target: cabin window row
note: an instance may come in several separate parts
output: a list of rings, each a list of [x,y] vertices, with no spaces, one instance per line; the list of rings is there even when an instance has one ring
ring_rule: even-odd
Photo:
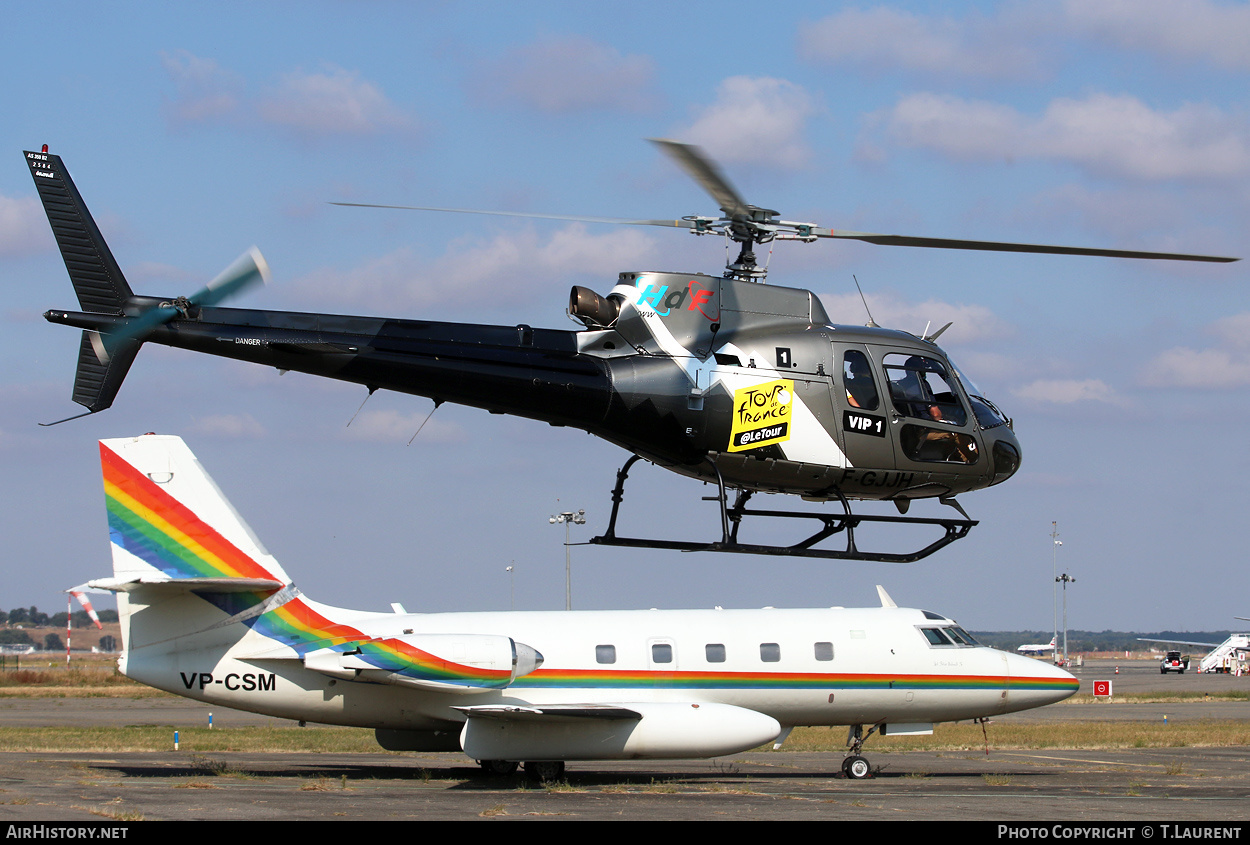
[[[665,664],[674,662],[674,652],[673,645],[668,643],[653,643],[651,647],[651,662],[657,664]],[[728,652],[724,643],[709,643],[704,646],[704,658],[707,663],[726,663]],[[766,663],[780,662],[782,653],[780,643],[759,643],[759,661]],[[595,650],[596,662],[600,664],[615,664],[617,659],[616,646],[611,644],[599,644]],[[814,660],[825,662],[834,660],[834,650],[832,642],[817,642],[813,644]]]

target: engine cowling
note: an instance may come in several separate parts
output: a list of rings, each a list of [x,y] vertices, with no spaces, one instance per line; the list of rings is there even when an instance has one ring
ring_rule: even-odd
[[[406,634],[398,637],[376,638],[310,652],[303,657],[305,668],[340,679],[407,686],[433,691],[471,694],[506,688],[518,677],[531,673],[542,665],[543,657],[536,649],[505,636],[472,634]]]

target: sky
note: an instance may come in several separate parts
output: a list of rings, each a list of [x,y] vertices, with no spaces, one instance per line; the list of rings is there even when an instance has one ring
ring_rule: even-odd
[[[721,271],[723,243],[676,230],[343,208],[331,200],[637,218],[716,213],[710,198],[643,139],[666,136],[704,146],[748,201],[824,227],[915,235],[1250,256],[1250,5],[1212,0],[1056,0],[1037,2],[819,4],[761,10],[757,4],[419,3],[39,3],[0,34],[0,151],[0,271],[6,290],[0,321],[0,469],[6,482],[2,606],[58,609],[64,589],[111,572],[96,440],[153,431],[181,435],[307,596],[342,606],[383,610],[396,601],[413,611],[563,608],[566,531],[548,516],[584,508],[588,524],[568,529],[575,543],[603,531],[623,450],[576,431],[444,404],[409,444],[433,402],[378,392],[358,412],[364,388],[148,345],[110,411],[50,428],[38,426],[81,411],[70,400],[78,332],[44,322],[44,310],[77,306],[21,152],[45,143],[63,158],[134,290],[163,297],[192,293],[254,243],[265,253],[275,279],[237,306],[574,329],[563,310],[573,283],[607,293],[621,270]],[[936,610],[975,630],[1050,630],[1054,621],[1054,572],[1069,573],[1068,625],[1088,630],[1219,630],[1250,614],[1244,520],[1250,464],[1250,264],[1215,265],[926,250],[828,242],[780,245],[770,258],[770,281],[816,291],[836,322],[865,323],[854,274],[878,324],[916,332],[954,320],[941,345],[1013,422],[1025,452],[1022,470],[1004,485],[960,497],[977,526],[967,538],[916,564],[894,565],[572,546],[574,608],[875,606],[880,583],[899,604]],[[712,540],[718,519],[697,482],[641,466],[631,474],[621,529]]]

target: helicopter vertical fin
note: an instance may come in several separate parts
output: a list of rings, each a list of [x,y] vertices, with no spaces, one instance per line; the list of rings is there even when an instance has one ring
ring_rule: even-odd
[[[25,151],[25,156],[82,309],[89,312],[120,313],[123,306],[132,295],[130,288],[59,156],[44,152]]]
[[[132,295],[132,291],[59,156],[44,152],[25,151],[25,157],[81,307],[86,312],[120,314]],[[94,413],[110,407],[141,345],[138,341],[127,341],[117,344],[106,353],[98,333],[84,331],[79,350],[72,400]]]

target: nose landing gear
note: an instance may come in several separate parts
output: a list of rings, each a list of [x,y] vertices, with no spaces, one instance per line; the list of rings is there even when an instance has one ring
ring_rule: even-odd
[[[874,724],[865,734],[862,723],[849,726],[846,745],[850,748],[850,752],[842,764],[842,772],[848,779],[864,779],[872,776],[872,769],[868,760],[861,755],[862,746],[869,737],[878,730],[879,726]]]

